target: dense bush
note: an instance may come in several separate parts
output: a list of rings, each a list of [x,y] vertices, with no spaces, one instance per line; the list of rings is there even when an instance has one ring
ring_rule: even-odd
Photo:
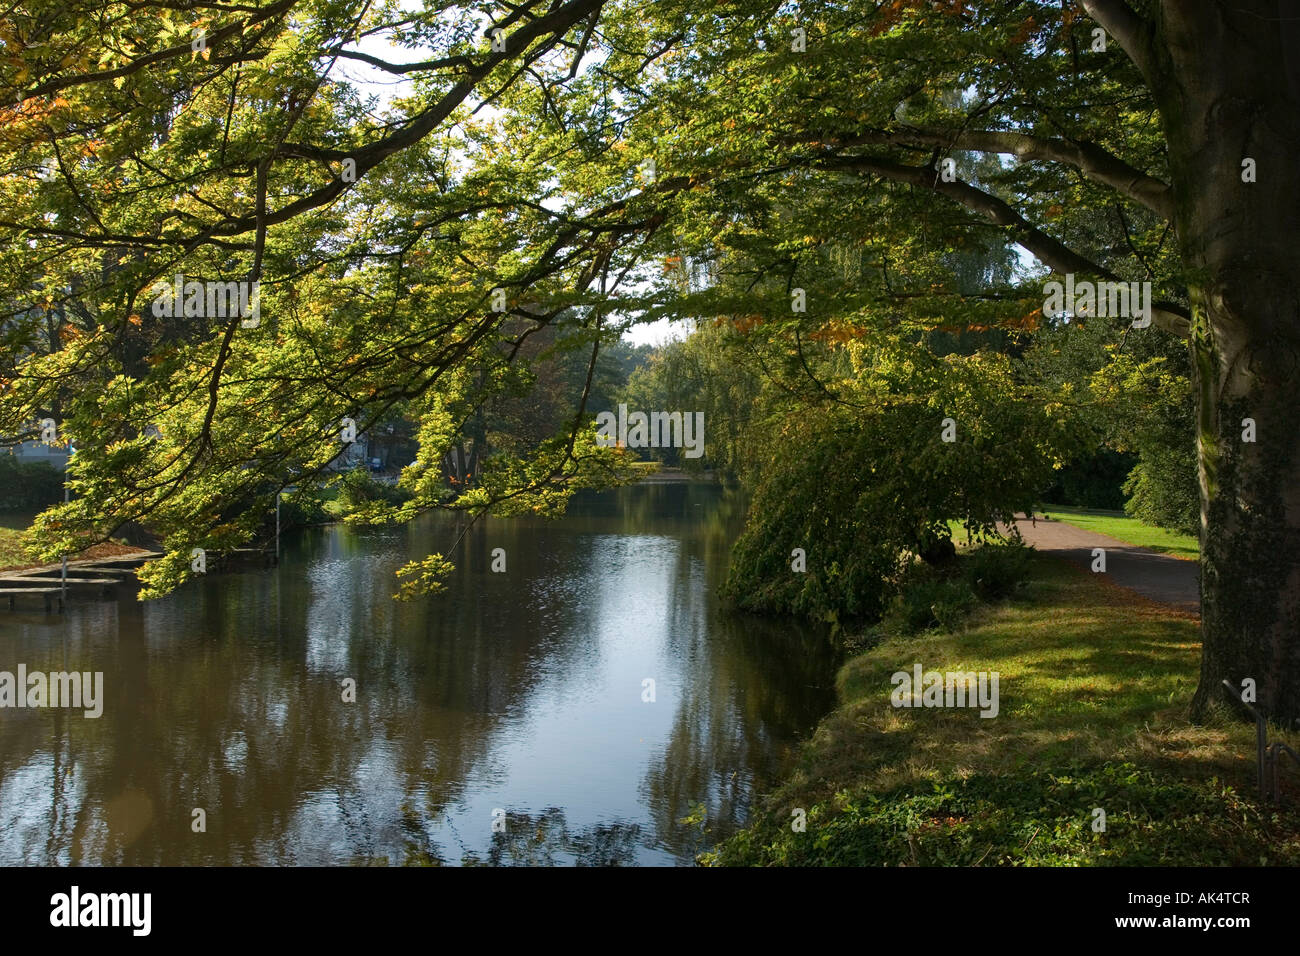
[[[976,597],[983,601],[994,601],[1009,597],[1028,575],[1032,556],[1030,549],[1022,544],[1013,542],[1000,545],[988,545],[974,549],[970,554],[964,557],[963,568],[965,578]]]
[[[376,502],[393,505],[399,505],[410,499],[410,494],[394,485],[378,481],[370,474],[362,468],[357,468],[345,473],[339,483],[339,498],[347,511],[359,509]]]
[[[930,363],[943,364],[945,393],[936,391],[922,400],[886,394],[853,408],[839,405],[808,408],[782,418],[772,436],[778,447],[765,463],[744,531],[735,545],[725,594],[745,610],[794,614],[845,623],[878,620],[897,590],[899,575],[915,555],[941,555],[938,545],[951,536],[949,521],[961,523],[979,534],[991,531],[999,515],[1028,508],[1073,439],[1071,425],[1054,410],[1018,399],[1007,369],[992,357],[935,360],[917,349],[907,353],[908,363],[881,390],[921,390],[914,378],[938,384],[925,375]],[[804,549],[806,571],[793,567],[795,548]],[[943,436],[944,421],[952,422],[949,442]]]
[[[25,462],[12,455],[0,454],[0,510],[37,511],[63,499],[63,476],[46,461]]]
[[[323,502],[318,498],[301,495],[282,498],[280,521],[283,529],[325,523],[333,520],[334,516],[324,509]]]
[[[950,632],[958,629],[977,602],[991,602],[1010,596],[1028,574],[1032,552],[1020,543],[984,545],[962,555],[951,568],[939,570],[917,563],[907,568],[898,581],[898,590],[885,618],[885,631],[901,634],[914,634],[936,626]]]
[[[1200,506],[1195,443],[1188,441],[1183,448],[1158,446],[1145,449],[1124,486],[1130,497],[1125,506],[1125,511],[1144,522],[1194,536],[1200,533]]]
[[[942,575],[925,569],[906,577],[885,619],[889,630],[909,634],[923,631],[936,625],[948,631],[955,630],[975,602],[975,597],[966,578],[958,575]]]

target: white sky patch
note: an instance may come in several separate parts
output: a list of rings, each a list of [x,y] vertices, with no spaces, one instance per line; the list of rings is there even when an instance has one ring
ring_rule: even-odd
[[[682,341],[690,335],[689,323],[681,320],[660,319],[650,323],[634,325],[624,333],[623,340],[634,345],[643,345],[660,346],[672,341]]]

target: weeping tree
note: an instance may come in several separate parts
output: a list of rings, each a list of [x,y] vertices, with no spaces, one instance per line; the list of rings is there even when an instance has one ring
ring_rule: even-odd
[[[628,26],[603,74],[615,72],[618,51],[626,56],[621,94],[635,116],[624,131],[631,160],[655,160],[679,218],[671,221],[693,264],[740,264],[729,283],[671,300],[679,314],[731,316],[809,335],[843,319],[877,328],[976,326],[1031,329],[1045,319],[1049,281],[1150,283],[1150,307],[1109,316],[1116,336],[1164,338],[1161,348],[1185,348],[1192,371],[1201,520],[1204,655],[1193,711],[1199,718],[1220,696],[1220,680],[1255,680],[1261,704],[1278,720],[1300,719],[1300,644],[1293,635],[1298,609],[1296,439],[1285,423],[1295,397],[1294,250],[1286,231],[1298,208],[1286,160],[1295,145],[1300,76],[1292,48],[1298,24],[1282,3],[1208,4],[1178,0],[988,3],[893,0],[879,3],[732,3],[707,15],[673,4],[657,4],[651,21]],[[996,246],[1011,243],[1034,259],[1013,281],[971,290],[941,265],[953,250]],[[827,268],[826,247],[856,245],[860,261],[851,274]],[[1097,304],[1077,303],[1067,313],[1106,322]],[[801,291],[807,307],[801,312],[783,297]],[[647,49],[664,51],[651,70],[645,67]]]
[[[997,523],[1013,511],[1030,509],[1053,470],[1087,441],[1089,433],[1061,403],[1030,401],[1008,357],[990,351],[937,357],[922,343],[900,337],[867,334],[843,346],[855,363],[857,373],[836,383],[837,401],[808,404],[770,417],[772,453],[765,456],[746,529],[735,546],[726,592],[741,608],[784,612],[844,623],[878,619],[895,591],[900,575],[916,555],[939,565],[952,558],[951,523],[962,525],[971,539],[998,537]]]
[[[1299,24],[1280,0],[1012,0],[736,0],[708,6],[677,0],[533,0],[405,6],[338,0],[136,5],[25,0],[0,23],[0,302],[0,417],[7,442],[33,437],[46,417],[77,445],[73,502],[46,514],[37,538],[49,555],[115,532],[127,521],[150,521],[175,557],[156,571],[158,591],[184,580],[188,549],[247,537],[250,514],[281,486],[310,484],[337,450],[340,419],[366,426],[400,404],[419,420],[422,465],[403,476],[413,497],[393,518],[440,506],[555,509],[575,483],[610,480],[617,456],[593,444],[588,404],[575,395],[572,422],[553,437],[481,465],[481,486],[449,490],[431,467],[493,395],[517,394],[529,331],[561,322],[567,342],[598,352],[627,322],[677,315],[717,319],[791,338],[787,369],[833,401],[840,391],[801,356],[813,337],[1002,327],[1030,333],[1042,319],[1046,280],[1151,282],[1150,327],[1112,316],[1116,335],[1162,337],[1189,353],[1194,379],[1201,512],[1204,660],[1194,711],[1203,715],[1223,679],[1253,678],[1271,716],[1300,720],[1297,437],[1286,426],[1297,396],[1292,171],[1300,114]],[[261,318],[152,308],[177,275],[186,281],[259,283]],[[951,269],[954,252],[1014,248],[1027,257],[1014,276]],[[386,103],[366,77],[402,83]],[[709,280],[676,282],[677,269]]]

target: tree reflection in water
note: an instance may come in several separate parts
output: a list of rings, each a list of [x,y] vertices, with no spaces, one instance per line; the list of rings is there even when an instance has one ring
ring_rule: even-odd
[[[0,725],[0,864],[501,863],[680,864],[743,821],[756,787],[775,779],[793,746],[833,704],[834,650],[823,635],[788,623],[727,616],[714,597],[745,510],[740,496],[705,485],[635,486],[575,501],[565,519],[488,521],[466,534],[447,592],[408,605],[392,601],[393,571],[411,557],[446,550],[459,531],[454,519],[434,517],[398,529],[321,528],[298,535],[275,570],[211,576],[157,602],[74,602],[65,616],[14,612],[0,625],[0,663],[50,671],[71,668],[105,672],[105,716],[92,721],[55,711],[11,711]],[[489,555],[496,546],[508,551],[508,574],[492,574]],[[508,811],[505,835],[490,832],[494,808]],[[656,679],[657,702],[641,703],[641,681]],[[356,680],[356,703],[342,703],[340,683]],[[206,833],[190,828],[196,806],[207,812]],[[700,804],[705,825],[682,823]]]

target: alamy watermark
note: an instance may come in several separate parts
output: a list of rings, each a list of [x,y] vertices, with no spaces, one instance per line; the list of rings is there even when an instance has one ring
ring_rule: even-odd
[[[895,672],[890,679],[895,688],[891,693],[891,702],[894,707],[945,707],[980,708],[980,718],[997,717],[999,710],[999,672],[953,672],[923,671],[922,664],[916,663],[911,674],[904,671]]]
[[[0,670],[0,708],[20,708],[59,707],[83,710],[86,718],[100,718],[103,710],[103,672],[28,672],[25,664],[18,664],[17,673]]]
[[[158,292],[151,305],[154,317],[185,318],[197,317],[220,318],[240,317],[242,328],[256,328],[260,323],[260,281],[185,281],[184,275],[176,274],[172,284],[159,283],[154,287]]]
[[[1064,284],[1054,280],[1043,285],[1045,297],[1042,311],[1045,317],[1056,318],[1068,313],[1073,316],[1130,318],[1132,328],[1145,328],[1151,325],[1152,295],[1150,282],[1085,281],[1076,283],[1073,274],[1066,274]]]
[[[628,412],[626,404],[619,404],[617,416],[613,411],[600,411],[595,418],[598,427],[597,442],[601,447],[656,448],[685,448],[684,457],[694,459],[703,456],[704,430],[704,413],[652,411],[648,414],[640,411]]]
[[[50,925],[56,927],[130,927],[134,936],[148,936],[151,931],[151,892],[116,893],[82,893],[77,885],[72,885],[69,893],[56,893],[51,898]]]

